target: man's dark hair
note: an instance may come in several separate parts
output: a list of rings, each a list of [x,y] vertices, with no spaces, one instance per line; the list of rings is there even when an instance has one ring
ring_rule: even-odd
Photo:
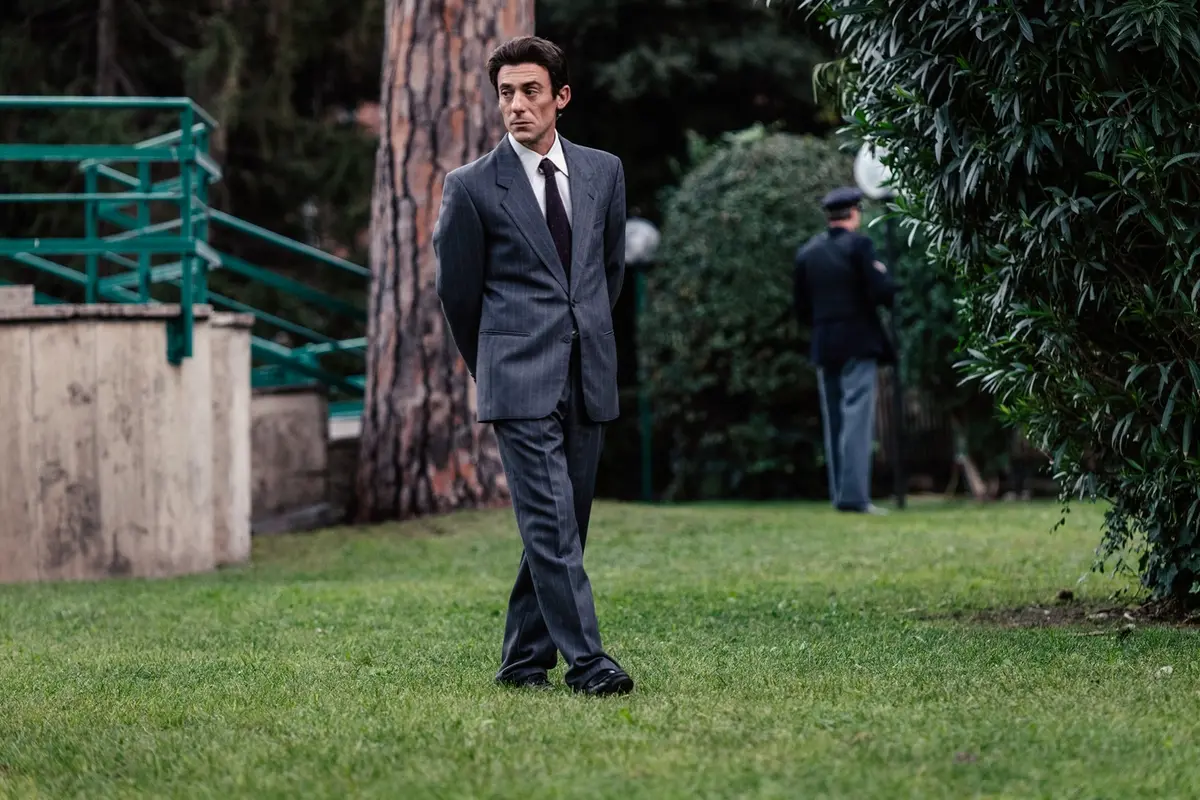
[[[556,96],[562,88],[569,83],[568,67],[565,55],[559,46],[548,40],[534,36],[522,36],[510,40],[498,46],[492,53],[487,62],[487,72],[493,88],[498,92],[498,73],[502,67],[524,64],[534,64],[544,67],[549,74],[552,93]]]
[[[858,208],[858,206],[848,206],[826,211],[826,217],[828,221],[842,221],[850,219],[852,212]]]

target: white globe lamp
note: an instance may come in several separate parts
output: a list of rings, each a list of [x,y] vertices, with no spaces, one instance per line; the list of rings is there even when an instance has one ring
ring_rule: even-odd
[[[882,146],[864,142],[856,154],[853,169],[854,176],[857,186],[868,197],[876,201],[890,199],[895,196],[895,191],[889,186],[892,176],[890,169],[879,160],[888,153]]]
[[[653,261],[661,238],[660,232],[654,224],[647,220],[639,217],[630,217],[626,223],[625,257],[628,264],[635,265],[642,265]]]

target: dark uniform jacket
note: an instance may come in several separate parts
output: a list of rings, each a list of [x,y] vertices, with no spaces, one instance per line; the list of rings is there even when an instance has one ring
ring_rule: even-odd
[[[850,359],[874,359],[882,363],[893,363],[896,356],[894,346],[879,319],[877,307],[893,307],[897,286],[890,274],[877,268],[874,243],[865,235],[832,226],[797,249],[794,265],[794,299],[796,313],[802,325],[811,323],[812,331],[810,358],[815,365],[827,368],[837,368]]]

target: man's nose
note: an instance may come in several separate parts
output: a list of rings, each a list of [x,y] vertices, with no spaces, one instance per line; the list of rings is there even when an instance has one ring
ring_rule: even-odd
[[[515,113],[521,113],[525,111],[525,100],[519,95],[514,95],[511,105],[511,110]]]

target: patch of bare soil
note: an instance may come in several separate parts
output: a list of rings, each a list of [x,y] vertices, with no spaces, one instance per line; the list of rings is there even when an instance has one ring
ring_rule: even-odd
[[[1098,635],[1116,632],[1128,632],[1139,626],[1183,628],[1200,628],[1200,610],[1186,608],[1170,602],[1133,604],[1078,602],[1070,590],[1061,590],[1055,602],[1003,609],[991,609],[973,612],[959,611],[944,615],[924,615],[925,620],[952,619],[964,622],[1010,628],[1082,627],[1086,635]]]

